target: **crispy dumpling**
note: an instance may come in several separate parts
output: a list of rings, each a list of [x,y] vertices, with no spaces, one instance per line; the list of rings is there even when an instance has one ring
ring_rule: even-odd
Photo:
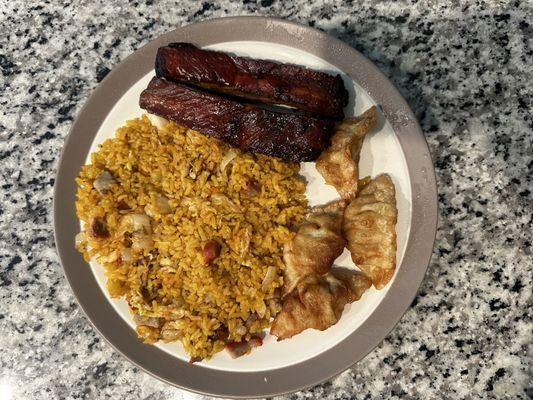
[[[360,299],[365,290],[372,286],[369,278],[360,272],[347,270],[333,270],[320,277],[316,275],[307,276],[299,283],[297,288],[284,299],[282,308],[273,321],[270,333],[280,340],[289,338],[309,328],[324,330],[338,322],[346,304]]]
[[[346,289],[346,303],[354,302],[359,300],[366,290],[372,286],[372,280],[362,272],[340,267],[334,267],[325,277],[330,283],[330,285],[334,283],[334,280],[340,281]]]
[[[370,277],[374,286],[378,289],[383,288],[393,276],[396,265],[396,238],[395,225],[397,221],[397,213],[394,184],[388,175],[383,174],[370,181],[349,204],[345,210],[342,230],[353,261],[362,271]]]
[[[375,127],[376,123],[376,107],[373,106],[360,116],[353,118],[347,118],[339,124],[332,138],[331,146],[322,153],[316,162],[316,168],[324,178],[327,184],[334,186],[342,198],[349,199],[356,196],[358,189],[358,165],[360,157],[360,153],[365,135]]]
[[[334,200],[322,205],[312,207],[311,212],[307,215],[323,213],[333,214],[339,216],[343,216],[344,210],[348,204],[350,200],[342,199],[337,199],[339,200]]]
[[[328,272],[335,259],[342,253],[345,246],[345,241],[341,233],[343,211],[346,204],[345,202],[335,202],[313,210],[302,224],[293,240],[284,247],[284,260],[285,264],[283,294],[285,296],[295,289],[301,279],[312,274],[320,276]]]

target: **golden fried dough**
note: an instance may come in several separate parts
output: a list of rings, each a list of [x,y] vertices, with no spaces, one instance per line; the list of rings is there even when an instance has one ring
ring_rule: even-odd
[[[353,262],[366,274],[370,277],[374,286],[378,289],[383,288],[391,278],[394,272],[396,264],[396,238],[395,225],[397,221],[397,213],[394,184],[388,175],[383,174],[370,181],[349,204],[345,210],[342,226],[342,232],[347,241],[347,246],[350,251]]]
[[[373,106],[360,116],[353,118],[347,118],[339,124],[332,138],[331,146],[322,153],[316,162],[316,168],[324,178],[327,184],[334,186],[342,198],[350,199],[356,195],[358,190],[358,165],[362,146],[365,135],[376,126],[376,107]]]
[[[306,277],[299,283],[297,288],[284,299],[282,309],[273,321],[270,333],[280,340],[289,338],[309,328],[324,330],[335,324],[340,318],[346,304],[360,299],[365,290],[371,286],[371,280],[363,274],[355,271],[345,270],[334,270],[320,277],[316,275],[310,275]]]
[[[341,234],[342,218],[345,203],[336,202],[317,209],[310,213],[302,224],[293,240],[284,247],[284,258],[285,266],[284,277],[283,296],[287,295],[295,289],[301,279],[309,275],[314,274],[321,276],[329,271],[334,260],[343,252],[345,241]]]

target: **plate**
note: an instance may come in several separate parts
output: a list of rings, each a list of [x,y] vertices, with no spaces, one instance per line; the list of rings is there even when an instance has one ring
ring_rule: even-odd
[[[173,385],[203,394],[227,397],[259,397],[276,395],[302,389],[330,378],[357,362],[376,346],[391,330],[411,303],[422,280],[432,251],[436,228],[436,189],[434,172],[426,142],[413,114],[399,93],[374,65],[349,46],[317,30],[282,20],[257,17],[236,17],[207,21],[183,27],[162,36],[132,54],[104,79],[81,110],[64,145],[56,180],[54,198],[54,222],[56,243],[65,273],[81,307],[95,327],[113,347],[145,371]],[[207,362],[190,364],[180,344],[144,345],[137,339],[125,300],[111,300],[105,290],[105,279],[102,269],[96,264],[88,266],[74,247],[74,237],[81,228],[74,207],[76,187],[74,179],[92,151],[127,120],[140,116],[143,112],[138,106],[139,95],[153,75],[154,58],[158,47],[176,41],[191,42],[202,47],[230,52],[241,55],[295,63],[330,72],[341,73],[352,99],[346,110],[348,115],[358,115],[373,104],[379,105],[381,110],[377,128],[365,139],[360,164],[360,176],[389,172],[397,189],[398,223],[396,227],[398,238],[398,266],[394,277],[384,290],[369,289],[361,300],[346,307],[341,320],[327,331],[308,330],[292,339],[279,342],[268,335],[263,346],[254,350],[249,356],[233,360],[223,351]],[[311,205],[321,204],[338,197],[334,189],[326,185],[312,163],[302,163],[301,173],[308,179],[307,195]],[[336,261],[336,265],[354,267],[346,250]]]

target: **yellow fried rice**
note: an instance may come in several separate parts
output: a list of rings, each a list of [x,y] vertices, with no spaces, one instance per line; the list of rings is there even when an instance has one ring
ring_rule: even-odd
[[[280,308],[279,289],[282,284],[282,246],[292,239],[294,229],[303,218],[308,209],[304,193],[306,183],[298,174],[300,165],[265,156],[243,153],[221,142],[173,123],[169,123],[157,129],[144,114],[118,129],[114,138],[105,141],[91,156],[91,164],[83,166],[77,180],[77,214],[82,222],[82,232],[77,238],[77,246],[87,260],[93,259],[103,266],[107,279],[107,289],[112,297],[126,299],[137,324],[137,334],[146,342],[179,340],[192,358],[208,358],[223,348],[226,341],[244,341],[268,327],[270,319]],[[204,261],[203,246],[214,239],[221,247],[220,255],[209,264]]]

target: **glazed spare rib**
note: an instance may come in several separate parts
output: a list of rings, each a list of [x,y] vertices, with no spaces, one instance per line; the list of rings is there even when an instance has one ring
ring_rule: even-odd
[[[166,118],[246,151],[279,157],[285,160],[297,162],[315,160],[329,144],[334,122],[329,120],[322,120],[303,115],[272,111],[248,104],[242,104],[231,99],[184,85],[154,77],[140,96],[140,107],[153,114]]]
[[[348,103],[348,93],[339,74],[333,75],[292,64],[279,63],[272,61],[233,56],[226,53],[201,49],[189,43],[172,43],[158,49],[155,68],[156,76],[177,82],[194,84],[205,88],[265,103],[286,105],[316,114],[339,119],[344,117],[343,109]]]

